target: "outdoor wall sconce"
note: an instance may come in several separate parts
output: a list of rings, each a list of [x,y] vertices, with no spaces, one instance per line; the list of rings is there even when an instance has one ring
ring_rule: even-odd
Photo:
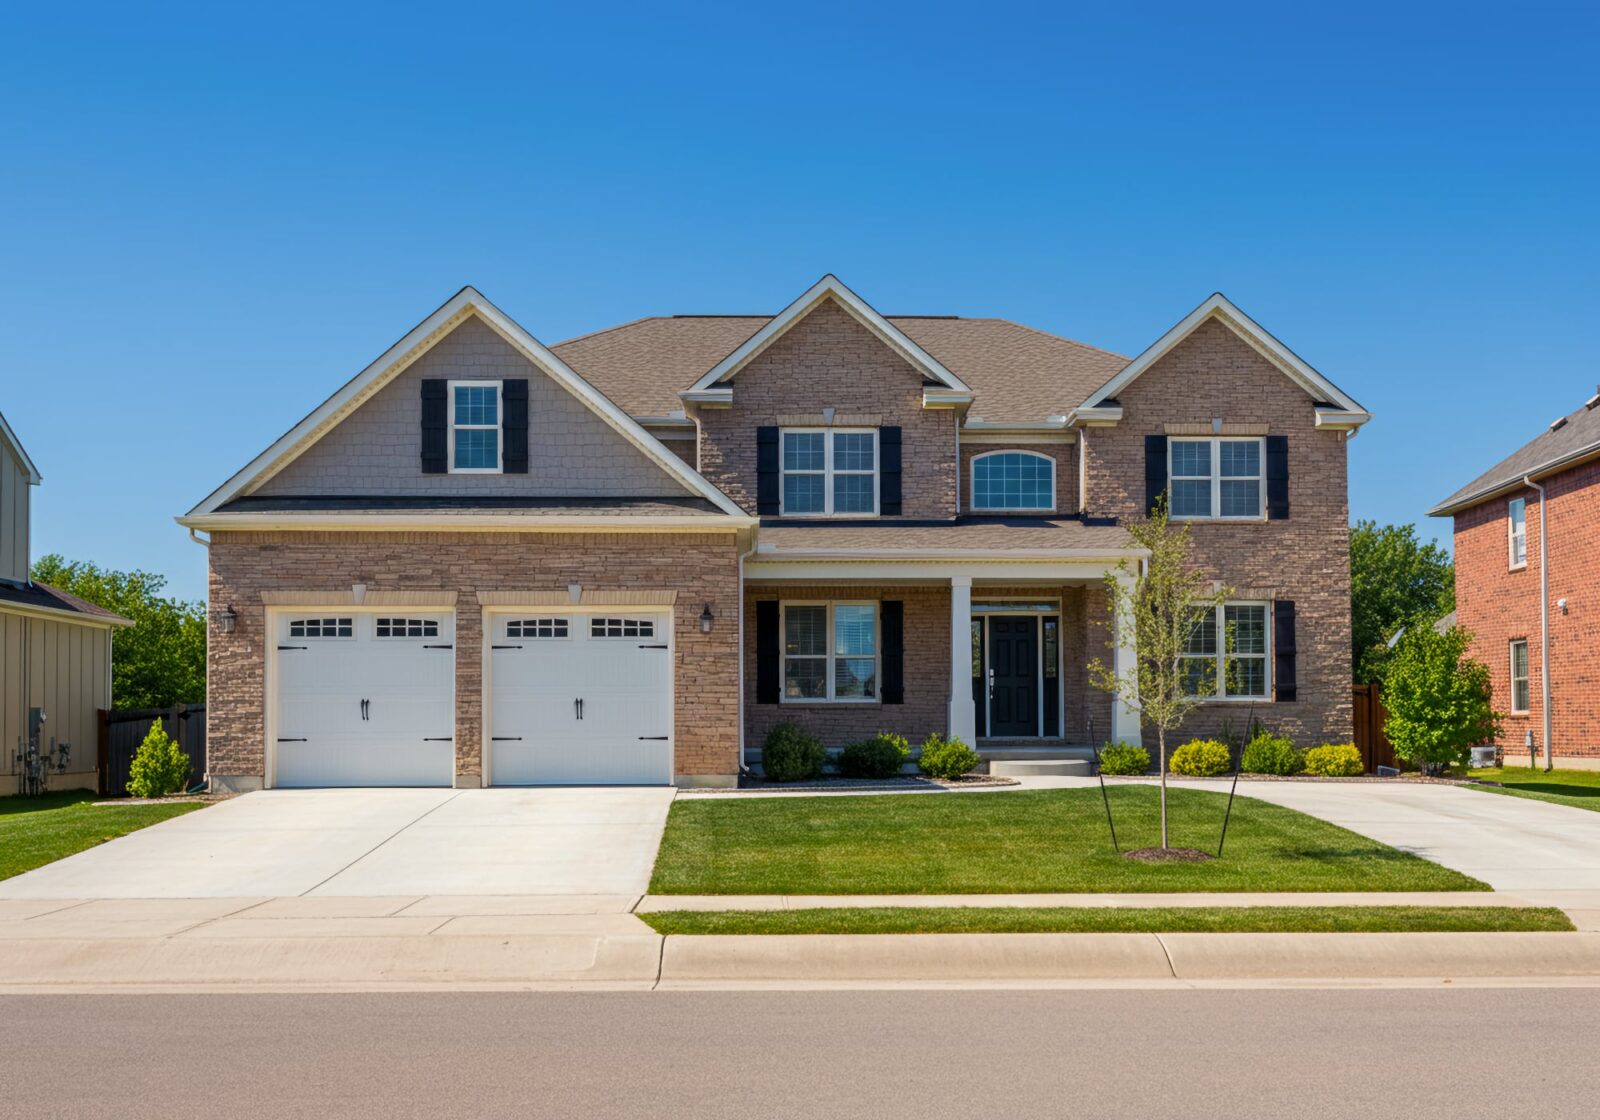
[[[702,633],[711,633],[714,622],[714,617],[709,603],[705,603],[702,611],[699,616],[699,628]]]
[[[225,634],[232,633],[235,628],[237,617],[235,610],[230,604],[215,612],[214,615],[219,631]]]

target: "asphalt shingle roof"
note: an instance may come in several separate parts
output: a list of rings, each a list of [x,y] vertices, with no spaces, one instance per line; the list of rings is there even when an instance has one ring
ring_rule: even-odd
[[[1466,508],[1521,480],[1525,475],[1536,475],[1553,466],[1600,451],[1600,408],[1586,404],[1462,487],[1428,512],[1433,515],[1442,515]]]
[[[0,607],[12,605],[70,612],[105,620],[123,622],[129,621],[113,612],[52,586],[35,581],[26,586],[0,582]]]

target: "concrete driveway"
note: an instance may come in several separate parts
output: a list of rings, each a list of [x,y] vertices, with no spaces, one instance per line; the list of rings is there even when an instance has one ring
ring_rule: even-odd
[[[27,899],[199,898],[313,896],[530,895],[639,895],[645,892],[674,790],[667,788],[440,790],[387,789],[266,791],[248,794],[137,832],[0,883],[0,898]]]

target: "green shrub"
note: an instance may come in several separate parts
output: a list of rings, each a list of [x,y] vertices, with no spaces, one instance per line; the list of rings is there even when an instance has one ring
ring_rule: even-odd
[[[918,761],[918,768],[928,776],[941,779],[954,779],[970,772],[979,765],[980,759],[976,751],[958,738],[945,739],[935,732],[923,743]]]
[[[822,774],[827,756],[824,746],[820,740],[791,721],[775,726],[767,735],[763,748],[762,762],[764,775],[769,781],[788,782],[814,779]]]
[[[182,791],[186,788],[190,767],[190,759],[166,733],[159,721],[154,723],[139,747],[130,765],[130,778],[126,786],[127,792],[136,797],[151,798]]]
[[[1227,744],[1216,740],[1195,740],[1178,747],[1173,753],[1170,760],[1170,769],[1179,775],[1202,777],[1216,776],[1228,772],[1232,767],[1231,752]]]
[[[1108,775],[1139,776],[1148,773],[1150,766],[1150,756],[1148,751],[1141,747],[1121,744],[1106,744],[1099,753],[1100,773]]]
[[[1291,775],[1299,773],[1305,768],[1305,756],[1288,737],[1260,732],[1245,746],[1242,758],[1242,771],[1250,773],[1280,775]]]
[[[1340,777],[1357,776],[1364,773],[1364,763],[1361,755],[1355,744],[1326,744],[1309,750],[1305,756],[1305,767],[1307,772],[1313,775],[1327,777]]]
[[[899,775],[910,754],[909,745],[904,737],[881,731],[872,738],[847,745],[838,757],[838,770],[844,777],[884,779]]]

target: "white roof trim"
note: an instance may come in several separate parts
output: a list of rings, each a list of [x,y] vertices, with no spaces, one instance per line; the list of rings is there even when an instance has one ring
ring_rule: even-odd
[[[703,399],[690,395],[710,389],[733,375],[826,299],[833,298],[854,317],[909,362],[918,367],[929,377],[951,390],[970,393],[971,389],[941,363],[881,315],[833,275],[828,273],[680,395],[687,400]]]
[[[1214,293],[1088,398],[1078,412],[1100,407],[1105,400],[1112,398],[1205,322],[1215,316],[1304,389],[1316,400],[1332,402],[1344,412],[1360,419],[1350,421],[1353,427],[1371,418],[1370,413],[1331,382],[1306,363],[1220,293]]]
[[[745,517],[744,512],[729,498],[670,451],[650,433],[586,381],[534,337],[470,286],[464,287],[284,435],[190,511],[191,517],[213,513],[224,503],[244,493],[291,462],[359,405],[434,345],[468,315],[475,314],[540,369],[572,393],[670,475],[681,481],[688,490],[708,499],[730,516]]]
[[[0,436],[14,451],[27,474],[28,483],[35,486],[40,485],[42,480],[40,474],[2,413],[0,413]]]
[[[403,531],[455,532],[478,531],[554,532],[733,531],[758,525],[757,519],[741,513],[737,518],[722,514],[547,516],[484,513],[478,514],[381,513],[216,512],[191,514],[174,519],[182,527],[199,530],[272,531],[278,530]]]

